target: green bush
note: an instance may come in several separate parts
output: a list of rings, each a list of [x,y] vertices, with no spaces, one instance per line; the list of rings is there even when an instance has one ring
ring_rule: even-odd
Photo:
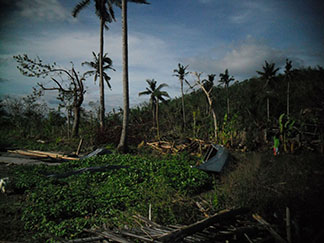
[[[130,216],[137,213],[147,216],[148,204],[152,205],[153,220],[162,223],[182,223],[188,219],[178,216],[186,210],[181,201],[174,198],[184,198],[202,190],[210,184],[211,180],[206,173],[190,167],[193,162],[188,160],[185,156],[181,156],[158,159],[127,155],[113,154],[91,158],[86,160],[69,162],[58,166],[39,166],[25,167],[16,171],[16,178],[12,182],[16,188],[22,188],[29,191],[23,211],[23,219],[26,229],[35,232],[35,236],[38,240],[58,237],[69,239],[82,235],[83,229],[96,225],[100,225],[104,223],[109,226],[116,227],[126,223],[130,223]],[[126,166],[126,168],[104,172],[90,173],[89,172],[60,179],[48,178],[46,174],[62,173],[86,167],[107,165],[105,164]]]

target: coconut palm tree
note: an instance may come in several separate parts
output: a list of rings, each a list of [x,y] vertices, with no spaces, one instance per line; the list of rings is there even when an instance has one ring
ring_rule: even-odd
[[[103,79],[104,81],[103,72],[103,52],[104,38],[103,34],[104,32],[104,28],[108,29],[107,23],[111,23],[112,21],[116,21],[112,5],[114,1],[112,0],[93,0],[95,4],[95,10],[96,14],[100,19],[100,41],[99,64],[99,78],[100,100],[100,106],[99,110],[100,114],[99,119],[101,129],[104,127],[105,105],[104,100],[104,88]],[[79,14],[79,12],[85,8],[90,4],[91,0],[81,0],[74,8],[72,12],[72,16],[75,17]]]
[[[285,78],[287,81],[287,115],[289,119],[289,115],[290,109],[289,111],[290,106],[289,102],[290,96],[289,98],[290,94],[290,83],[292,74],[291,70],[292,66],[292,61],[290,61],[287,59],[286,58],[285,73]]]
[[[119,152],[120,151],[125,153],[128,149],[127,145],[127,141],[129,113],[129,92],[128,69],[128,33],[127,28],[128,30],[127,21],[127,1],[132,2],[144,4],[149,4],[144,0],[117,0],[113,3],[122,8],[122,32],[123,66],[123,102],[124,106],[123,113],[123,117],[122,130],[121,134],[120,141],[117,148]]]
[[[183,122],[183,127],[185,127],[185,120],[186,122],[185,115],[185,109],[184,100],[183,83],[184,81],[190,86],[188,82],[185,78],[185,76],[189,74],[189,72],[186,72],[186,68],[187,69],[189,65],[185,66],[184,66],[179,63],[178,64],[178,69],[175,69],[172,71],[176,74],[172,75],[178,77],[178,78],[180,82],[181,87],[182,103]]]
[[[166,101],[163,97],[170,98],[168,93],[166,91],[162,91],[161,89],[168,86],[168,85],[164,83],[160,84],[157,88],[157,81],[156,81],[153,79],[147,79],[146,82],[148,83],[149,87],[146,88],[146,90],[139,93],[139,96],[146,95],[150,95],[150,102],[152,109],[153,119],[153,123],[155,119],[157,130],[157,136],[159,140],[160,138],[159,125],[158,111],[159,105],[159,101],[165,102]]]
[[[229,88],[229,83],[234,80],[233,75],[231,78],[228,72],[228,69],[226,69],[224,73],[220,73],[220,75],[219,75],[221,79],[219,81],[220,84],[223,84],[226,90],[227,102],[227,112],[228,116],[230,112],[229,109],[230,111],[229,104],[229,91],[228,86]]]
[[[265,60],[265,65],[261,68],[263,68],[263,71],[257,71],[258,74],[262,76],[260,77],[266,81],[266,82],[264,86],[264,89],[266,89],[267,97],[267,119],[269,122],[270,118],[270,112],[269,95],[270,91],[268,89],[269,83],[272,81],[276,74],[279,69],[280,68],[275,68],[275,63],[270,63],[270,64],[266,61]]]
[[[99,64],[100,56],[99,52],[97,55],[93,52],[92,51],[93,57],[93,61],[88,62],[88,61],[83,62],[82,65],[83,66],[85,65],[93,69],[86,72],[85,75],[89,75],[90,76],[94,75],[94,80],[95,84],[99,75],[100,77],[100,66]],[[110,69],[114,71],[116,71],[112,66],[113,63],[111,59],[107,56],[109,54],[105,53],[103,57],[103,72],[102,72],[104,80],[105,80],[110,90],[111,88],[111,86],[109,82],[111,79],[109,75],[105,72],[105,70]]]

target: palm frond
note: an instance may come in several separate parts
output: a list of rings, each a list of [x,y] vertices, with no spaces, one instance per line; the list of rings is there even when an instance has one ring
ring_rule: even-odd
[[[168,98],[170,98],[169,94],[165,91],[160,91],[159,95],[160,94],[159,96],[162,96],[160,97],[164,96]]]
[[[139,93],[139,96],[145,95],[149,95],[152,93],[149,91],[143,91]]]
[[[81,10],[90,4],[90,0],[83,0],[77,4],[72,11],[72,16],[75,17],[78,15]]]
[[[149,5],[150,3],[145,0],[128,0],[128,2],[131,2],[139,4],[145,4]]]
[[[163,83],[159,85],[156,89],[156,90],[160,90],[164,87],[168,87],[169,86],[165,83]]]
[[[106,81],[107,85],[111,91],[111,86],[109,82],[111,78],[105,73],[103,73],[104,80]]]

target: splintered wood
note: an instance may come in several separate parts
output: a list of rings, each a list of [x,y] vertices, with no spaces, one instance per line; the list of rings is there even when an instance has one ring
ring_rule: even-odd
[[[45,158],[43,159],[49,158],[59,160],[61,159],[66,160],[78,160],[80,159],[76,157],[72,157],[58,153],[48,152],[33,150],[10,150],[7,152],[23,155],[40,158]]]
[[[189,138],[188,141],[182,142],[183,143],[178,143],[174,141],[173,142],[165,141],[148,142],[147,145],[163,154],[174,154],[185,151],[192,154],[202,154],[203,150],[205,150],[207,146],[211,145],[202,140]]]
[[[234,209],[232,210],[224,210],[190,225],[181,225],[163,226],[152,221],[142,216],[138,215],[134,216],[134,220],[138,225],[137,227],[121,229],[107,229],[85,230],[96,235],[115,242],[183,242],[256,242],[263,242],[264,238],[271,241],[271,238],[275,240],[280,239],[280,242],[284,242],[280,236],[274,235],[274,231],[269,233],[269,225],[265,226],[264,224],[259,222],[260,216],[256,217],[254,214],[252,217],[248,210],[242,209]],[[254,220],[253,218],[257,218],[259,220]]]

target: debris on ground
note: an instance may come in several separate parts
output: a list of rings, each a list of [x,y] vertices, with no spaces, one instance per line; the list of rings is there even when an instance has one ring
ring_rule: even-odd
[[[183,141],[173,141],[171,142],[167,141],[163,141],[147,142],[147,145],[151,147],[151,148],[164,154],[176,154],[180,152],[187,152],[193,155],[202,154],[207,148],[210,144],[202,140],[193,138],[189,138]]]
[[[257,214],[251,215],[248,209],[234,209],[230,210],[223,210],[211,216],[189,225],[178,225],[164,226],[154,222],[142,216],[138,215],[134,216],[134,219],[138,226],[130,228],[126,227],[123,229],[111,229],[107,227],[102,228],[90,229],[84,230],[87,232],[96,235],[96,237],[91,237],[87,239],[100,240],[105,240],[117,242],[275,242],[287,242],[284,238],[277,233],[273,227]],[[77,239],[68,242],[81,242],[86,239]]]

